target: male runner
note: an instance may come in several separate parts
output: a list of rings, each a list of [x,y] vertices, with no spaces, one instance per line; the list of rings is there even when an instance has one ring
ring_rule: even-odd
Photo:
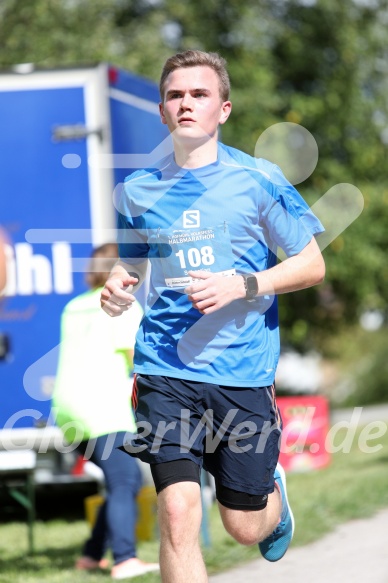
[[[150,464],[158,496],[158,511],[161,537],[160,562],[162,581],[170,583],[203,583],[208,580],[199,545],[201,517],[200,470],[202,466],[214,476],[218,503],[224,526],[234,539],[245,545],[258,543],[263,556],[272,562],[280,559],[289,547],[294,527],[292,514],[288,504],[284,473],[278,462],[281,422],[275,399],[274,382],[279,353],[279,340],[276,295],[305,288],[322,282],[326,268],[314,236],[324,229],[277,167],[265,160],[259,160],[218,142],[218,127],[226,122],[233,108],[229,99],[229,80],[224,60],[216,54],[190,50],[167,59],[161,75],[160,117],[171,133],[174,151],[153,167],[135,172],[126,180],[119,208],[119,261],[113,269],[100,298],[103,308],[110,316],[118,316],[135,302],[132,289],[143,282],[149,260],[152,266],[147,310],[138,334],[135,350],[136,386],[134,392],[139,435],[126,449]],[[280,264],[276,257],[278,246],[288,257]]]

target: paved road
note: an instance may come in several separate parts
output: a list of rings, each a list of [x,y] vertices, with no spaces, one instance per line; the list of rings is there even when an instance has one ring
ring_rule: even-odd
[[[323,583],[388,583],[388,509],[380,512],[370,519],[352,521],[340,526],[333,532],[318,541],[303,547],[291,548],[282,560],[276,563],[269,563],[263,559],[259,559],[237,569],[210,577],[209,583],[300,583],[304,582]]]
[[[387,422],[388,420],[388,404],[384,404],[382,405],[375,405],[363,407],[357,407],[345,409],[334,409],[331,411],[330,418],[332,425],[339,422],[349,423],[351,425],[356,425],[363,426],[369,423],[378,421]]]
[[[290,549],[282,560],[276,563],[270,563],[261,558],[237,569],[210,577],[209,583],[301,583],[305,582],[320,583],[388,583],[388,508],[368,519],[352,521],[339,526],[336,530],[310,545]],[[333,410],[330,423],[347,422],[351,425],[363,425],[376,421],[388,421],[388,405],[357,409]]]

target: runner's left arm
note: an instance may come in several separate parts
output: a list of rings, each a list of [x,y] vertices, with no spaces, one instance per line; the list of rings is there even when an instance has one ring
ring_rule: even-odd
[[[271,295],[291,292],[307,288],[318,284],[323,281],[325,273],[325,263],[314,236],[309,243],[297,254],[288,258],[270,269],[254,273],[258,284],[258,296]],[[193,307],[203,314],[209,314],[229,304],[234,300],[245,298],[246,294],[243,276],[224,277],[204,271],[188,272],[196,281],[184,290]]]

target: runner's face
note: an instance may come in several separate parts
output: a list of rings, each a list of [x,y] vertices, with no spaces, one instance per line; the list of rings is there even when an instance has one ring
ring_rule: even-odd
[[[164,99],[160,106],[160,111],[162,123],[166,124],[176,140],[191,141],[206,140],[210,138],[217,138],[219,124],[223,124],[228,119],[231,109],[231,103],[227,101],[223,102],[220,96],[219,79],[215,71],[206,65],[194,67],[177,69],[171,72],[166,79]]]

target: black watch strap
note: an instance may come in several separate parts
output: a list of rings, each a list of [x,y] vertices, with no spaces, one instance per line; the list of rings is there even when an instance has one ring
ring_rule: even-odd
[[[245,290],[246,294],[245,298],[249,301],[250,301],[254,300],[258,293],[259,289],[257,279],[255,275],[253,274],[242,274],[244,281]]]
[[[140,280],[139,274],[138,274],[135,272],[128,272],[129,277],[130,276],[138,279],[138,282],[135,284],[133,284],[133,288],[137,286],[139,284]]]

